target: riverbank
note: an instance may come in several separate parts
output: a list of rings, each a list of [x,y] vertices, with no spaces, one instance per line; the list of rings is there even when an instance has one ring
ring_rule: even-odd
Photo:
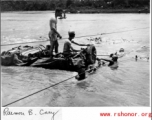
[[[90,14],[95,13],[150,13],[150,10],[145,8],[128,8],[114,9],[101,9],[87,8],[83,9],[85,8],[81,8],[77,9],[68,9],[67,12],[72,13],[92,13]]]
[[[148,9],[141,9],[143,8],[139,9],[132,9],[134,8],[130,9],[124,9],[126,8],[122,9],[74,9],[70,10],[68,9],[67,8],[66,13],[71,13],[75,14],[76,12],[76,14],[81,13],[79,14],[83,13],[88,14],[103,13],[150,13],[150,10]],[[8,12],[19,12],[17,11],[1,11],[1,13]],[[56,10],[51,10],[52,12]],[[23,10],[18,10],[21,11],[25,11]],[[35,10],[30,10],[33,11],[37,11]],[[40,11],[38,12],[42,12],[44,11]],[[26,10],[25,12],[27,12]]]
[[[116,0],[109,2],[106,1],[108,0],[104,0],[100,1],[101,0],[93,1],[88,0],[78,1],[78,0],[74,2],[73,0],[65,0],[62,2],[58,0],[50,0],[52,1],[44,0],[12,0],[10,1],[6,0],[2,0],[1,5],[1,10],[2,12],[7,11],[47,11],[55,11],[55,9],[59,9],[59,8],[63,10],[63,9],[66,10],[71,13],[150,13],[150,0],[140,0],[130,1],[126,0],[129,2],[117,0]]]

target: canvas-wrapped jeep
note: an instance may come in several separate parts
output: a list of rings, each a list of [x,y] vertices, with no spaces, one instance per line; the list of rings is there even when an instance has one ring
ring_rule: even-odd
[[[86,48],[81,49],[81,51],[76,53],[74,56],[69,57],[65,57],[63,53],[59,53],[54,56],[53,55],[53,59],[50,59],[50,45],[43,46],[43,45],[32,47],[34,46],[19,46],[11,49],[7,51],[2,52],[1,57],[1,65],[6,66],[25,66],[40,67],[48,69],[57,69],[71,71],[77,71],[81,79],[84,79],[85,77],[85,72],[88,68],[89,65],[97,63],[96,62],[96,49],[94,45],[91,45]]]

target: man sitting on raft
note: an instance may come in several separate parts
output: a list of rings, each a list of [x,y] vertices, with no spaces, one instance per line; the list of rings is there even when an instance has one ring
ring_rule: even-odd
[[[68,56],[72,56],[76,54],[75,52],[81,51],[79,50],[75,50],[71,45],[71,43],[73,43],[79,46],[88,46],[91,44],[80,44],[73,41],[73,40],[75,36],[75,32],[73,31],[69,31],[68,34],[69,34],[69,38],[65,41],[63,50],[63,54],[67,57]]]

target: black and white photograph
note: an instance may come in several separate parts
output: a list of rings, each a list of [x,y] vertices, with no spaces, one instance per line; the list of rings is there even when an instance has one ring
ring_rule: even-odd
[[[151,64],[151,6],[150,0],[1,0],[1,105],[3,108],[16,107],[77,107],[88,107],[92,108],[97,107],[150,107],[151,92],[151,82],[150,78]]]

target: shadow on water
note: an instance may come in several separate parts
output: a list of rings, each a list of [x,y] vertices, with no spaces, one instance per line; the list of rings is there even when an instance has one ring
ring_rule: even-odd
[[[4,73],[14,75],[12,74],[17,74],[17,72],[12,68],[14,67],[2,67],[1,69],[2,71],[0,72]]]
[[[77,82],[77,86],[82,89],[87,89],[90,85],[90,83],[86,81],[82,81],[78,83]]]

